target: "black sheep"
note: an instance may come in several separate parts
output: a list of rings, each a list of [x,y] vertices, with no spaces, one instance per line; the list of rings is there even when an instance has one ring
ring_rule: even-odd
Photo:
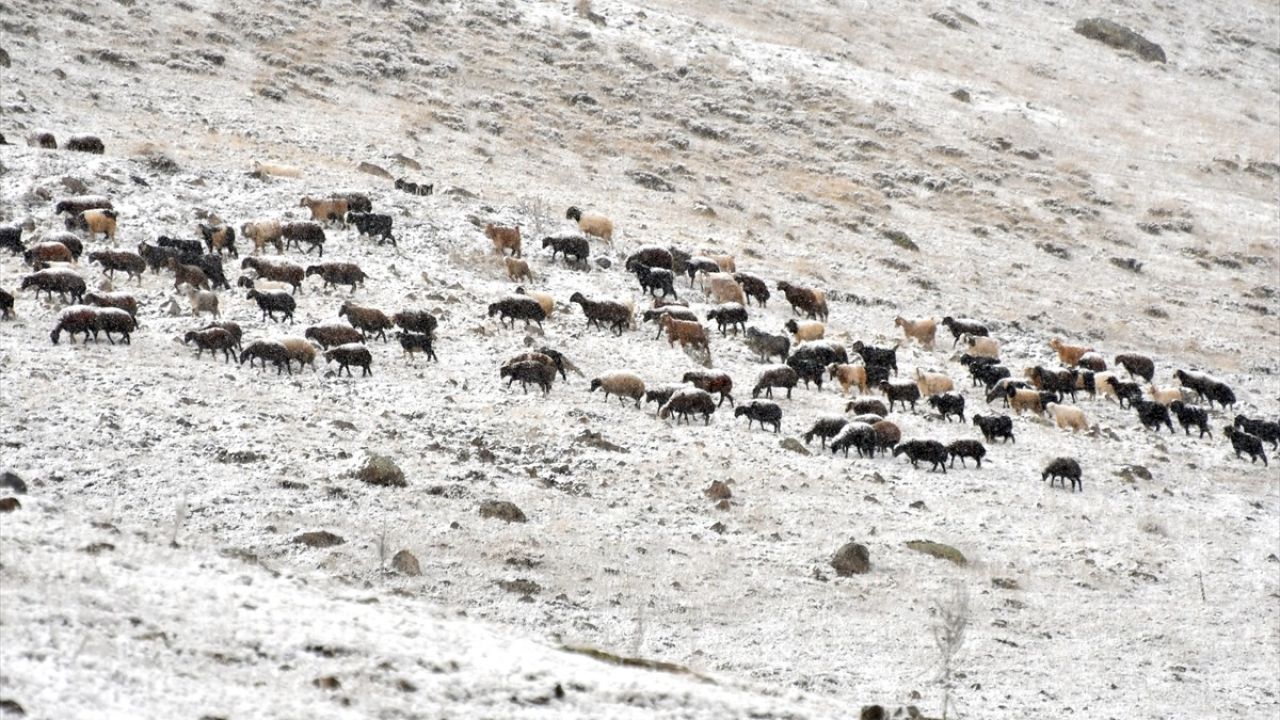
[[[104,144],[100,138],[90,135],[76,135],[68,139],[65,145],[65,149],[73,151],[87,152],[93,154],[103,154],[105,150]]]
[[[1136,402],[1142,400],[1143,396],[1141,387],[1137,383],[1121,381],[1114,376],[1106,378],[1115,393],[1122,408],[1127,401],[1131,407]]]
[[[849,422],[829,444],[833,455],[838,452],[842,452],[847,458],[850,447],[856,449],[859,457],[874,457],[876,445],[876,439],[874,429],[866,423]]]
[[[255,289],[250,291],[245,298],[255,301],[262,312],[262,318],[264,322],[269,316],[272,321],[276,321],[276,313],[282,313],[282,319],[287,319],[292,324],[294,320],[293,315],[296,306],[296,302],[292,295],[283,291],[260,291]]]
[[[753,420],[759,422],[762,428],[767,424],[773,426],[775,434],[779,432],[782,414],[780,407],[774,402],[763,400],[752,400],[742,406],[737,407],[734,412],[735,417],[747,416],[749,429]]]
[[[1226,384],[1219,381],[1213,381],[1206,386],[1204,396],[1208,401],[1210,408],[1216,402],[1225,410],[1236,404],[1236,396],[1230,387]]]
[[[982,460],[986,453],[985,448],[980,441],[964,439],[954,441],[945,447],[950,457],[950,466],[954,468],[954,460],[959,458],[964,468],[966,458],[974,459],[979,469],[982,467]]]
[[[489,305],[488,312],[489,317],[499,316],[500,325],[504,324],[505,320],[510,319],[512,329],[516,320],[524,320],[526,327],[530,321],[535,321],[540,328],[546,316],[542,307],[534,298],[523,295],[511,295]]]
[[[438,324],[437,320],[430,312],[423,310],[403,310],[392,315],[393,322],[405,331],[422,334],[433,335]]]
[[[1179,422],[1184,429],[1184,433],[1188,435],[1191,427],[1196,426],[1199,431],[1198,437],[1202,437],[1206,434],[1211,434],[1208,422],[1208,416],[1205,409],[1185,404],[1182,400],[1175,400],[1168,406],[1170,411],[1178,418]]]
[[[853,400],[847,403],[845,409],[846,413],[854,413],[855,415],[866,414],[873,414],[878,415],[883,418],[888,415],[888,410],[881,400],[874,398],[865,397]]]
[[[896,358],[897,345],[891,348],[881,348],[865,345],[859,340],[851,346],[855,353],[862,357],[865,365],[869,366],[879,366],[892,369],[894,375],[898,375],[898,368]]]
[[[337,374],[341,377],[342,371],[346,371],[349,377],[353,376],[350,367],[354,365],[362,369],[362,376],[372,376],[371,366],[372,360],[371,352],[365,345],[358,343],[351,343],[340,345],[324,352],[326,364],[336,361],[339,365]]]
[[[1003,415],[993,416],[986,416],[975,414],[972,422],[979,427],[985,439],[989,442],[993,442],[999,438],[1004,438],[1011,442],[1016,442],[1013,432],[1012,418]]]
[[[401,345],[404,352],[412,358],[414,353],[420,351],[425,352],[429,360],[439,361],[433,349],[432,335],[427,334],[401,331],[397,331],[395,335]]]
[[[669,294],[678,298],[674,285],[674,276],[671,271],[663,268],[653,268],[639,263],[633,271],[637,278],[642,289],[652,295],[658,290],[662,291],[663,299]]]
[[[647,388],[644,397],[644,404],[647,405],[651,402],[656,402],[660,408],[668,402],[673,394],[679,390],[689,386],[682,384],[678,384],[670,383],[651,388]]]
[[[1198,399],[1204,400],[1208,389],[1216,381],[1211,377],[1203,373],[1178,369],[1174,374],[1175,377],[1183,386],[1192,390],[1196,393]]]
[[[551,247],[553,251],[552,260],[553,263],[557,254],[562,254],[567,262],[585,262],[590,253],[590,244],[586,237],[579,235],[556,235],[543,238],[542,243],[543,248]]]
[[[820,438],[823,448],[825,448],[828,440],[838,435],[849,422],[847,418],[835,416],[817,418],[811,429],[802,435],[807,446],[815,436]]]
[[[1261,440],[1271,443],[1274,448],[1280,448],[1280,422],[1270,421],[1259,419],[1251,419],[1240,413],[1234,419],[1233,426],[1257,437]]]
[[[742,272],[738,272],[733,274],[734,279],[739,283],[749,303],[751,299],[756,300],[760,307],[765,307],[771,295],[767,285],[763,279],[749,273]]]
[[[1060,457],[1051,461],[1042,473],[1042,481],[1048,478],[1051,488],[1055,479],[1059,480],[1065,489],[1066,480],[1070,480],[1073,492],[1078,485],[1081,492],[1083,491],[1083,486],[1081,469],[1077,461],[1071,458]]]
[[[739,328],[746,331],[747,311],[743,306],[737,303],[726,303],[707,311],[707,319],[716,321],[721,334],[726,334],[726,326],[734,329],[736,335]]]
[[[1261,439],[1256,436],[1231,426],[1225,426],[1222,433],[1230,439],[1237,458],[1241,457],[1241,452],[1248,453],[1252,464],[1260,458],[1266,467],[1268,463],[1263,447]]]
[[[1124,367],[1131,377],[1140,377],[1149,383],[1153,381],[1154,373],[1154,362],[1149,358],[1142,355],[1129,353],[1131,354],[1120,354],[1115,357],[1115,364]]]
[[[285,249],[292,245],[308,254],[313,250],[318,250],[318,256],[323,258],[326,236],[323,228],[319,223],[311,222],[290,222],[281,224],[281,235],[285,242]],[[304,251],[303,244],[307,245]]]
[[[946,315],[940,323],[953,334],[953,349],[957,344],[961,336],[966,335],[977,337],[981,336],[984,337],[989,336],[989,330],[984,324],[976,320],[965,318],[954,318]]]
[[[690,282],[690,287],[692,287],[699,272],[709,274],[717,273],[721,272],[719,264],[709,258],[699,256],[695,256],[688,259],[685,263],[684,272],[689,276]]]
[[[507,385],[509,387],[518,380],[522,386],[522,392],[527,392],[527,384],[533,384],[542,389],[544,395],[549,393],[556,373],[555,369],[541,362],[526,360],[503,366],[500,370],[500,379],[504,377],[509,378]]]
[[[945,474],[947,468],[946,464],[949,458],[948,450],[939,442],[932,440],[913,440],[899,443],[893,451],[894,458],[905,453],[913,467],[918,467],[919,461],[925,461],[931,463],[931,470],[940,470]]]
[[[255,360],[261,360],[264,371],[268,361],[276,367],[278,376],[283,370],[292,375],[289,363],[290,359],[288,351],[281,343],[270,341],[254,341],[244,348],[239,357],[239,363],[242,367],[247,360],[252,368]]]
[[[1145,428],[1158,431],[1161,425],[1167,425],[1171,434],[1174,430],[1168,407],[1156,402],[1138,399],[1133,401],[1131,405],[1137,412],[1141,423]]]
[[[430,196],[433,192],[434,184],[421,184],[408,181],[402,178],[395,180],[394,186],[397,189],[412,195],[419,196]]]
[[[807,390],[811,382],[815,384],[818,390],[821,390],[825,373],[826,364],[807,355],[796,352],[787,358],[786,364],[794,370],[799,380],[803,381]],[[790,397],[790,389],[787,396]]]
[[[0,319],[10,319],[15,317],[14,307],[15,301],[13,294],[3,289],[0,289]]]
[[[757,399],[763,391],[768,398],[772,398],[772,388],[786,388],[788,399],[791,399],[792,390],[799,381],[799,373],[789,365],[779,365],[767,369],[760,375],[752,392],[752,397]]]
[[[965,398],[961,394],[954,392],[948,392],[946,393],[932,395],[927,399],[928,404],[940,412],[944,422],[948,420],[949,416],[956,415],[961,423],[965,421],[964,416]]]
[[[22,229],[20,226],[0,226],[0,248],[7,249],[16,254],[22,254],[26,249],[21,239]]]
[[[160,247],[173,249],[179,252],[179,260],[184,264],[192,264],[195,258],[201,256],[204,252],[204,247],[200,240],[186,240],[171,238],[167,236],[161,235],[157,240],[156,244]]]
[[[389,242],[395,247],[397,243],[392,233],[393,218],[389,215],[364,212],[349,211],[346,217],[346,222],[357,227],[357,236],[367,236],[371,238],[378,238],[380,242]]]
[[[641,249],[627,258],[624,264],[626,271],[634,273],[636,268],[642,265],[653,268],[660,268],[671,271],[673,266],[672,254],[669,250],[659,247],[650,246]]]
[[[895,403],[900,403],[904,405],[910,404],[912,411],[914,411],[916,402],[920,400],[921,396],[917,384],[913,381],[904,381],[900,382],[883,382],[878,386],[885,394],[889,402],[889,410],[892,411]]]
[[[588,327],[594,325],[600,329],[604,329],[604,324],[608,324],[617,336],[621,336],[625,328],[629,326],[632,318],[632,308],[615,301],[593,301],[576,291],[570,298],[570,302],[579,304],[588,321]]]

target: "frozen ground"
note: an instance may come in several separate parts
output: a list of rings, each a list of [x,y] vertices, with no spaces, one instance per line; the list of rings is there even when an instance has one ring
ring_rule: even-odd
[[[964,717],[1267,717],[1280,705],[1280,502],[1276,471],[1234,459],[1215,410],[1213,440],[1143,432],[1131,410],[1082,399],[1096,430],[1075,436],[1021,417],[1015,445],[990,447],[985,467],[935,475],[898,460],[799,455],[722,409],[708,426],[678,427],[586,391],[590,376],[628,366],[652,382],[673,381],[697,363],[641,327],[620,339],[586,328],[572,292],[647,301],[617,264],[646,242],[733,253],[741,270],[822,286],[832,295],[831,338],[894,343],[894,315],[971,315],[991,321],[1011,369],[1052,361],[1050,337],[1154,356],[1162,385],[1179,366],[1207,369],[1235,386],[1244,413],[1277,416],[1280,20],[1265,2],[1224,11],[1143,3],[1037,3],[1012,9],[845,3],[782,10],[769,3],[595,3],[603,28],[558,3],[117,3],[92,6],[0,0],[0,43],[12,60],[0,73],[0,131],[13,143],[35,128],[102,135],[105,157],[0,145],[0,222],[29,223],[29,238],[57,229],[51,204],[77,182],[116,201],[124,247],[165,234],[192,238],[198,210],[225,218],[300,217],[299,196],[355,188],[395,217],[401,246],[392,251],[332,229],[325,258],[356,260],[373,278],[355,297],[388,310],[424,306],[440,316],[439,364],[404,361],[394,343],[374,342],[374,378],[266,374],[195,357],[178,339],[198,321],[166,312],[173,278],[149,273],[137,292],[143,326],[130,346],[48,344],[58,306],[18,292],[18,319],[0,326],[5,465],[28,482],[20,511],[0,517],[0,694],[36,717],[247,717],[309,712],[322,717],[848,717],[864,704],[939,706],[933,606],[960,584],[971,594],[971,628],[958,664],[957,705]],[[568,269],[529,242],[536,286],[560,302],[543,335],[497,327],[483,307],[512,289],[475,222],[520,222],[533,240],[557,228],[569,203],[609,213],[619,227],[612,268]],[[583,369],[544,398],[499,386],[496,366],[531,343],[554,345]],[[1070,32],[1077,18],[1112,13],[1165,47],[1169,64],[1146,63]],[[844,409],[836,389],[784,399],[783,437],[798,437],[816,417]],[[761,367],[737,339],[713,336],[713,358],[745,399]],[[409,479],[406,489],[368,487],[351,476],[369,450],[393,456]],[[923,411],[893,414],[908,438],[977,438],[973,425],[946,424]],[[355,167],[361,162],[471,193],[412,198]],[[1038,481],[1046,460],[1072,454],[1085,466],[1085,493],[1072,495]],[[336,316],[344,294],[306,285],[293,331]],[[558,649],[565,645],[676,664],[696,676],[617,667]],[[837,579],[827,560],[851,537],[870,547],[872,573]],[[223,310],[253,337],[280,335],[239,292],[222,294]],[[966,375],[943,342],[935,352],[905,344],[898,364]],[[963,569],[905,548],[915,538],[951,544],[970,559]],[[481,518],[477,507],[491,498],[517,503],[528,523]],[[791,314],[778,293],[751,323],[777,333]],[[298,167],[300,178],[250,178],[255,160]],[[732,508],[719,511],[702,493],[716,478],[730,481]],[[22,259],[0,252],[0,287],[17,289]],[[405,548],[419,559],[421,577],[390,571],[390,556]],[[316,550],[291,539],[323,529],[347,542]],[[675,192],[647,190],[627,174],[638,170],[666,178]],[[929,14],[958,10],[973,19],[952,30]],[[920,251],[898,248],[881,231],[904,230]],[[678,288],[702,314],[707,299],[685,280]],[[984,398],[965,387],[971,412]],[[1110,259],[1140,261],[1135,274]]]

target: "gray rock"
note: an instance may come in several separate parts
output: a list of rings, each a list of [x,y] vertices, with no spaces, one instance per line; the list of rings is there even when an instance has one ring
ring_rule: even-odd
[[[8,488],[18,494],[25,494],[27,491],[27,485],[19,475],[11,471],[5,471],[0,476],[0,487]]]
[[[302,533],[293,538],[292,542],[314,548],[325,548],[340,545],[346,542],[345,538],[327,531],[314,531]]]
[[[961,551],[951,546],[930,541],[916,540],[906,542],[905,545],[910,549],[941,559],[947,560],[959,566],[966,566],[968,561]]]
[[[0,513],[9,513],[21,508],[21,504],[16,497],[8,497],[0,499]]]
[[[60,179],[61,183],[68,191],[78,195],[86,194],[88,191],[88,186],[81,180],[72,176],[65,176]]]
[[[519,507],[508,501],[489,500],[483,502],[478,510],[481,517],[499,519],[509,523],[513,522],[526,523],[528,518]]]
[[[0,48],[0,67],[7,68],[11,66],[11,62],[10,57],[8,53],[4,48]]]
[[[780,446],[784,449],[799,454],[807,456],[811,455],[810,451],[798,440],[796,438],[789,437],[781,439]]]
[[[949,95],[957,100],[966,103],[971,103],[971,95],[966,89],[958,88]]]
[[[421,570],[417,557],[407,550],[401,550],[393,556],[391,563],[393,569],[405,575],[413,577],[421,576]]]
[[[711,499],[720,500],[732,497],[732,492],[726,483],[719,480],[714,480],[711,484],[704,492],[705,496]]]
[[[367,162],[362,162],[357,166],[357,170],[368,174],[387,179],[393,179],[393,177],[388,171],[377,165]]]
[[[846,577],[856,574],[864,574],[870,571],[869,551],[864,545],[854,542],[849,542],[837,550],[830,562],[838,576]]]
[[[603,257],[597,257],[595,261],[598,266],[603,269],[608,269],[612,266],[612,262],[609,258]]]
[[[384,487],[406,487],[407,483],[403,472],[390,457],[374,453],[370,453],[369,457],[357,473],[357,477],[362,481],[372,485]]]
[[[663,192],[675,192],[675,187],[672,183],[661,177],[653,173],[644,171],[633,170],[627,172],[627,176],[637,184],[648,189]]]
[[[1078,21],[1073,31],[1085,37],[1104,43],[1116,49],[1129,51],[1146,61],[1163,63],[1167,62],[1165,53],[1161,47],[1130,29],[1113,21],[1103,18],[1088,18]]]

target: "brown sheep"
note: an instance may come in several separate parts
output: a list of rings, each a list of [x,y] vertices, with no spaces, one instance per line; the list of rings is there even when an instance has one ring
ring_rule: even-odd
[[[905,336],[914,339],[928,350],[933,348],[936,335],[937,323],[935,319],[929,317],[917,319],[909,319],[898,315],[894,321],[896,327],[902,328]]]
[[[51,263],[55,262],[66,263],[73,263],[75,259],[70,249],[61,243],[57,242],[41,242],[30,246],[23,252],[23,262],[32,267],[38,262]]]
[[[682,347],[689,345],[696,347],[701,347],[709,353],[709,341],[704,327],[698,322],[677,320],[668,314],[662,317],[661,322],[663,327],[668,331],[669,346],[674,346],[675,342],[679,341]]]
[[[168,267],[175,272],[174,287],[176,291],[184,283],[193,288],[211,290],[210,282],[200,266],[188,265],[180,263],[177,258],[170,257],[168,261]]]
[[[833,363],[827,366],[829,376],[838,381],[842,388],[842,394],[847,396],[851,387],[857,386],[862,394],[866,394],[868,390],[868,380],[865,366],[848,364]]]
[[[361,330],[366,339],[371,334],[376,333],[384,342],[387,340],[385,331],[394,327],[392,320],[383,312],[378,309],[359,305],[350,301],[345,301],[339,311],[339,317],[345,316],[354,327]]]
[[[130,279],[136,279],[140,286],[142,282],[142,276],[146,269],[146,263],[142,256],[132,251],[116,250],[103,250],[90,253],[88,257],[89,263],[99,263],[108,277],[114,279],[114,271],[125,271]]]
[[[778,289],[783,291],[788,302],[792,308],[793,312],[803,311],[808,318],[821,320],[826,323],[828,316],[828,311],[825,293],[814,289],[796,286],[781,280],[777,285]]]
[[[306,207],[310,210],[312,220],[319,221],[323,223],[336,223],[342,226],[349,209],[349,201],[343,198],[316,199],[306,196],[300,200],[299,207]]]
[[[527,262],[518,258],[510,257],[503,257],[507,274],[509,279],[517,282],[523,279],[534,280],[533,274]]]
[[[254,243],[254,254],[260,254],[268,243],[273,245],[277,250],[278,254],[283,254],[284,248],[282,237],[282,227],[279,220],[261,220],[243,223],[240,234]]]
[[[1054,338],[1047,344],[1056,351],[1062,363],[1069,367],[1075,367],[1079,362],[1082,356],[1094,350],[1090,347],[1064,344],[1059,338]]]
[[[138,307],[137,301],[131,294],[116,292],[90,292],[85,294],[83,301],[89,305],[101,307],[114,307],[125,311],[136,318]]]
[[[484,231],[485,235],[492,241],[495,251],[502,256],[509,249],[513,257],[519,258],[522,254],[521,249],[522,245],[520,227],[503,227],[490,224],[485,224]]]
[[[87,231],[90,239],[93,240],[100,233],[114,244],[116,240],[117,224],[117,213],[113,210],[95,209],[81,212],[74,220],[74,226]],[[73,221],[69,220],[69,226]]]

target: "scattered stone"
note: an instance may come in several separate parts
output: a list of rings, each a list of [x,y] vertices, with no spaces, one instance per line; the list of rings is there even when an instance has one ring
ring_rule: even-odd
[[[16,497],[6,497],[0,500],[0,513],[9,513],[21,508],[21,504]]]
[[[895,245],[903,249],[914,252],[918,252],[920,247],[904,232],[900,230],[889,228],[881,229],[882,236],[889,240]]]
[[[366,162],[362,162],[357,166],[357,170],[372,175],[386,179],[393,179],[393,177],[388,171],[381,167],[372,163]]]
[[[488,500],[480,504],[479,513],[481,517],[499,519],[509,523],[514,522],[525,523],[528,519],[521,509],[513,503],[508,501]]]
[[[992,583],[993,587],[1006,590],[1017,590],[1021,588],[1015,579],[1009,578],[993,578]]]
[[[0,487],[8,488],[17,494],[25,494],[27,491],[27,486],[20,476],[11,471],[5,471],[0,476]]]
[[[339,690],[342,686],[339,680],[334,676],[325,676],[316,678],[312,683],[317,687],[326,690]]]
[[[21,704],[11,699],[0,699],[0,716],[24,717],[26,715],[25,710]],[[4,66],[8,67],[6,55]]]
[[[112,551],[116,549],[113,544],[105,542],[100,542],[98,543],[93,543],[81,549],[84,552],[91,555],[97,555],[103,552]]]
[[[967,558],[956,548],[943,544],[930,541],[917,540],[905,542],[905,545],[910,549],[941,559],[947,560],[959,566],[966,566],[968,562]]]
[[[417,577],[422,575],[418,560],[412,553],[407,550],[401,550],[394,555],[391,562],[392,568],[398,572],[411,577]]]
[[[732,507],[732,505],[728,499],[722,499],[716,503],[715,507],[719,510],[724,511],[730,510]]]
[[[258,462],[267,459],[265,454],[250,450],[229,451],[224,448],[218,448],[215,455],[215,461],[222,463],[244,464]]]
[[[346,541],[343,537],[327,531],[313,531],[300,534],[293,538],[292,542],[296,544],[302,544],[314,548],[326,548],[344,544]]]
[[[63,186],[70,192],[79,195],[88,193],[88,186],[81,180],[72,176],[63,176],[60,181]]]
[[[1140,273],[1143,265],[1143,263],[1134,258],[1128,258],[1110,257],[1110,263],[1122,269],[1135,273]]]
[[[971,103],[971,95],[966,89],[958,88],[950,93],[950,96],[961,102],[967,103]]]
[[[857,574],[864,574],[870,571],[869,551],[864,545],[854,542],[849,542],[837,550],[830,562],[838,576],[845,577]]]
[[[597,257],[595,262],[600,268],[604,269],[608,269],[612,266],[612,261],[608,258],[602,257]]]
[[[478,197],[475,193],[460,187],[449,187],[442,190],[440,194],[465,199],[474,199]]]
[[[574,442],[583,444],[600,449],[612,452],[627,453],[630,451],[626,448],[615,444],[605,439],[600,432],[584,429],[583,432],[574,438]]]
[[[8,53],[4,48],[0,48],[0,67],[8,68],[11,66],[11,62],[10,57]]]
[[[509,592],[522,595],[531,595],[540,593],[543,589],[541,585],[532,580],[520,578],[515,580],[508,581],[502,580],[497,581],[497,585],[503,590]]]
[[[420,163],[400,153],[397,153],[390,156],[390,159],[404,166],[416,171],[421,169]]]
[[[909,504],[910,509],[923,510],[927,510],[927,506],[923,500],[918,500]]]
[[[784,449],[799,454],[807,456],[811,455],[811,453],[797,438],[788,437],[782,439],[780,442],[780,446]]]
[[[722,522],[716,521],[709,529],[719,534],[726,532],[727,528]]]
[[[402,678],[397,680],[396,685],[397,689],[403,692],[410,693],[417,691],[417,686],[408,680]]]
[[[357,476],[360,480],[368,484],[384,487],[406,487],[407,483],[403,472],[390,457],[371,452],[362,468],[358,471]]]
[[[712,481],[710,486],[704,492],[705,496],[711,499],[726,499],[732,497],[732,492],[726,483],[720,480]]]
[[[1162,48],[1134,31],[1113,21],[1103,18],[1088,18],[1078,21],[1073,31],[1086,37],[1103,43],[1117,49],[1133,52],[1145,61],[1166,63],[1166,55]]]
[[[627,176],[637,184],[648,189],[663,192],[675,192],[675,186],[665,179],[653,173],[644,171],[634,170],[627,172]]]

